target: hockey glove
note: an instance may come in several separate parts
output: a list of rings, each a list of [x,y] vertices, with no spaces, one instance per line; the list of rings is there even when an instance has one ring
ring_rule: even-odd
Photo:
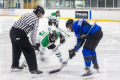
[[[63,35],[60,39],[60,43],[63,44],[65,41],[65,37]]]
[[[33,44],[33,48],[36,50],[40,50],[38,49],[40,46],[40,44],[39,43],[36,43],[35,47]]]
[[[49,25],[51,23],[52,25],[52,20],[50,18],[48,22],[49,22]]]
[[[58,24],[56,24],[56,28],[58,28]]]
[[[69,50],[69,58],[72,59],[75,55],[75,50],[73,49],[71,50]]]

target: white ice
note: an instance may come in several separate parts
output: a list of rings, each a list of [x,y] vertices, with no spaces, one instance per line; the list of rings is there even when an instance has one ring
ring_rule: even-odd
[[[25,68],[23,71],[19,72],[10,72],[11,68],[12,58],[12,47],[9,36],[9,32],[11,27],[12,27],[13,23],[19,19],[18,17],[0,17],[0,80],[120,80],[120,23],[116,22],[99,22],[98,20],[97,24],[101,26],[104,34],[104,36],[100,42],[96,50],[97,54],[98,61],[100,68],[100,73],[97,73],[94,69],[93,71],[93,75],[92,75],[88,77],[81,77],[81,76],[84,72],[84,68],[85,66],[83,57],[82,52],[82,48],[77,52],[75,57],[71,60],[69,60],[68,65],[69,66],[64,67],[61,72],[60,72],[50,75],[47,73],[51,70],[57,69],[61,67],[61,65],[59,62],[59,61],[55,55],[49,51],[45,52],[50,54],[46,55],[47,59],[47,63],[46,61],[45,63],[40,61],[40,57],[38,54],[37,59],[38,65],[38,69],[43,71],[43,77],[31,79],[31,75],[28,70],[28,68]],[[66,20],[62,20],[61,18],[59,27],[67,33],[71,35],[71,37],[67,37],[66,42],[65,44],[60,46],[60,50],[65,61],[68,57],[68,50],[73,48],[76,43],[76,39],[74,35],[74,33],[68,33],[66,29],[65,24]],[[41,19],[40,22],[38,31],[47,30],[48,26],[48,22],[46,18],[45,19]],[[20,61],[20,65],[24,60],[24,56],[22,54]],[[59,44],[59,40],[55,43],[58,45]],[[92,24],[95,22],[93,21],[89,22]],[[54,29],[55,29],[54,25],[53,28]],[[65,35],[64,32],[63,34]]]

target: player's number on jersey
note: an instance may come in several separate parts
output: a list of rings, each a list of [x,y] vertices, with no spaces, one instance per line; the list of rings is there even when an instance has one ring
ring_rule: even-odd
[[[41,33],[40,31],[40,34],[43,38],[46,34],[46,32],[42,31]]]
[[[84,19],[80,19],[78,23],[78,24],[81,28],[82,23]]]

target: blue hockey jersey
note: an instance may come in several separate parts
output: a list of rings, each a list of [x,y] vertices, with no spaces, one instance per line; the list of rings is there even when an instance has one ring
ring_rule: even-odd
[[[72,26],[74,32],[76,37],[77,37],[77,42],[78,44],[81,40],[78,38],[81,34],[86,33],[87,33],[92,26],[93,25],[91,25],[86,21],[84,19],[80,19],[80,20],[74,22]],[[102,28],[98,25],[96,23],[89,33],[89,35],[91,35],[100,29]],[[74,50],[76,47],[75,45]],[[80,47],[77,49],[78,50]]]

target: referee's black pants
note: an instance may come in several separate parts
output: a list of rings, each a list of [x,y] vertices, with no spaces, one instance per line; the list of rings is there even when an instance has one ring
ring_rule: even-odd
[[[32,46],[29,40],[29,39],[24,31],[19,29],[15,28],[12,27],[10,31],[10,37],[12,45],[12,67],[18,67],[19,65],[19,61],[21,54],[22,51],[24,55],[29,68],[29,71],[36,70],[37,70],[37,62],[36,58],[35,51]]]

